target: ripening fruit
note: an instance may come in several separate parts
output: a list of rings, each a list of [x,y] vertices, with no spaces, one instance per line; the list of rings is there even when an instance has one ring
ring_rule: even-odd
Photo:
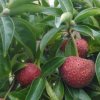
[[[95,65],[93,61],[89,60],[74,56],[69,56],[71,57],[68,57],[60,69],[61,76],[66,83],[72,87],[77,88],[82,88],[88,85],[92,80],[94,76],[95,72]]]
[[[66,40],[64,40],[60,48],[61,51],[65,51],[65,46],[67,45],[68,41]]]
[[[76,42],[77,47],[79,55],[79,56],[83,58],[86,57],[88,50],[88,44],[86,40],[82,39],[77,39]],[[62,44],[60,48],[61,51],[64,51],[65,49],[66,44],[67,46],[68,41],[66,39]]]
[[[79,55],[79,56],[84,58],[85,57],[86,57],[88,50],[88,44],[86,40],[82,39],[77,39],[76,42],[77,47]]]
[[[21,85],[22,86],[26,86],[32,83],[32,81],[39,77],[41,74],[41,70],[34,64],[30,63],[26,63],[24,68],[18,71],[16,75],[17,82],[18,81]]]

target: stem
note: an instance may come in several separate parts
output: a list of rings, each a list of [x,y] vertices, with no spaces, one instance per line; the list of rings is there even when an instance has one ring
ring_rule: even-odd
[[[67,32],[70,34],[72,41],[73,42],[76,54],[76,56],[79,56],[77,48],[76,42],[74,38],[74,35],[69,31]]]
[[[13,86],[15,81],[13,80],[9,89],[5,95],[4,98],[4,100],[6,100],[7,97]]]

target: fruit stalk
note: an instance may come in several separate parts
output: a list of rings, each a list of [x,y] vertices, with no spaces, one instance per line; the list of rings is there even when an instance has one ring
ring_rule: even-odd
[[[79,56],[77,47],[76,42],[74,38],[74,36],[71,31],[68,31],[68,33],[71,37],[72,41],[73,42],[76,54],[76,56]]]

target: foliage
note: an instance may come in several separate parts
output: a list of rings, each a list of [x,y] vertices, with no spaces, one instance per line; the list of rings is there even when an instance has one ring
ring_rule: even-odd
[[[100,12],[100,0],[54,0],[53,6],[52,8],[47,0],[0,0],[0,97],[9,100],[64,100],[99,100],[100,96],[100,72],[99,68],[100,58],[100,24],[99,20]],[[90,85],[84,88],[78,89],[71,88],[71,87],[64,84],[59,73],[59,68],[64,62],[66,58],[71,55],[76,55],[77,50],[73,40],[69,33],[70,32],[80,32],[81,36],[87,40],[89,45],[89,49],[87,59],[91,59],[95,62],[96,68],[96,74],[93,80]],[[23,68],[23,64],[28,62],[36,63],[42,70],[42,74],[39,78],[32,82],[32,84],[27,87],[23,89],[16,81],[15,76],[15,72]],[[63,52],[60,49],[61,45],[65,38],[70,42]]]

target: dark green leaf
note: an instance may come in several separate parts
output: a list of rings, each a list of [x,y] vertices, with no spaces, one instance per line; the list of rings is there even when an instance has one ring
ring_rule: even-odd
[[[10,62],[9,60],[8,57],[4,58],[4,56],[3,56],[2,48],[0,47],[0,77],[2,79],[3,77],[8,76],[11,70],[11,67],[9,62]],[[1,43],[0,43],[1,44]],[[1,45],[0,46],[1,46]]]
[[[54,8],[46,7],[41,6],[32,4],[26,4],[19,6],[16,8],[10,10],[10,15],[14,15],[18,14],[16,15],[21,14],[25,12],[36,13],[41,13],[54,16],[58,16],[61,15],[62,11],[58,8]]]
[[[48,0],[39,0],[42,6],[48,7],[49,5]]]
[[[46,89],[47,93],[50,97],[50,100],[60,100],[57,96],[56,94],[48,82],[47,80],[46,82]]]
[[[62,57],[56,57],[52,59],[42,66],[42,70],[43,76],[46,76],[50,74],[56,70],[56,68],[60,67],[64,62],[66,58]]]
[[[71,28],[77,31],[81,32],[82,35],[89,36],[94,39],[93,32],[92,34],[92,29],[89,27],[85,25],[77,25]]]
[[[64,12],[69,12],[73,13],[73,5],[71,0],[58,0],[58,1],[60,4],[63,11]]]
[[[0,0],[0,3],[4,9],[6,6],[6,0]]]
[[[8,96],[10,100],[25,100],[25,98],[29,90],[29,87],[26,88],[21,90],[18,90],[10,92]]]
[[[58,32],[64,27],[59,27],[61,28],[54,28],[47,32],[42,39],[40,45],[40,49],[43,53],[43,51],[45,47],[48,43],[57,33]]]
[[[99,83],[100,85],[100,66],[99,68],[100,64],[100,53],[99,53],[96,60],[96,65],[95,69],[96,71],[96,75]]]
[[[16,30],[16,34],[14,35],[17,40],[29,51],[31,56],[33,57],[32,54],[35,55],[36,51],[36,36],[33,28],[31,24],[28,22],[22,19],[15,19]]]
[[[73,100],[73,96],[68,86],[66,86],[65,89],[65,100]]]
[[[94,3],[96,7],[100,7],[100,0],[93,0]]]
[[[8,0],[10,1],[8,5],[8,8],[15,8],[23,5],[24,4],[31,3],[33,3],[31,2],[35,0]]]
[[[73,49],[74,45],[72,41],[71,39],[69,42],[68,40],[68,43],[66,47],[65,48],[65,55],[66,57],[70,56],[74,55],[72,56],[76,55],[75,49],[74,47]]]
[[[3,49],[4,56],[6,56],[8,50],[10,45],[13,38],[14,32],[15,29],[14,24],[11,18],[9,17],[8,17],[4,16],[6,17],[1,17],[1,18],[0,22],[1,20],[0,27],[0,31],[2,39]]]
[[[27,95],[25,100],[39,100],[45,87],[45,80],[42,78],[40,78],[34,81],[33,82],[31,85],[30,89]]]
[[[89,8],[84,10],[83,10],[75,17],[75,21],[78,22],[83,21],[83,19],[85,19],[90,16],[100,15],[100,8]]]
[[[59,83],[58,80],[54,88],[55,93],[59,99],[59,100],[63,100],[64,94],[64,87],[61,81],[59,79]]]
[[[92,100],[84,90],[80,89],[79,92],[79,100]]]

